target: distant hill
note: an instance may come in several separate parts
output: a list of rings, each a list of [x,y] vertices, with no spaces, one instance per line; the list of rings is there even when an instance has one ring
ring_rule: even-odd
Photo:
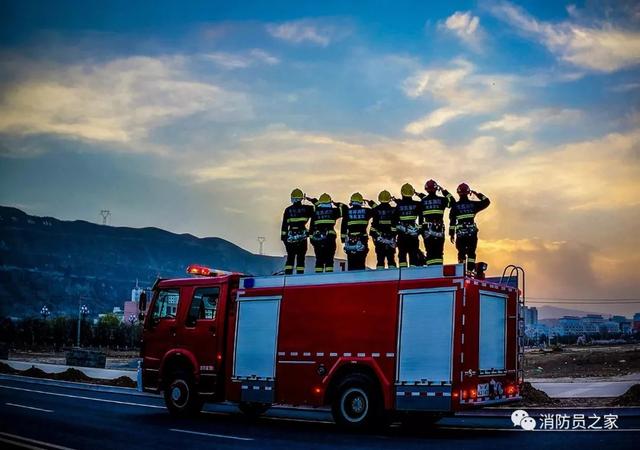
[[[0,206],[0,315],[21,316],[37,315],[45,303],[54,314],[72,314],[77,312],[78,296],[86,297],[81,301],[87,304],[93,313],[108,311],[128,299],[137,278],[143,287],[151,285],[158,275],[164,277],[184,277],[187,264],[197,263],[222,269],[260,275],[266,275],[282,269],[283,258],[255,255],[223,239],[213,237],[199,238],[189,234],[177,234],[156,228],[137,228],[104,226],[84,221],[62,221],[54,218],[30,216],[18,209]]]

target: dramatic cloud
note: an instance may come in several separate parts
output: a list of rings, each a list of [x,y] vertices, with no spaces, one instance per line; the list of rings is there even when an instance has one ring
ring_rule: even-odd
[[[567,125],[576,123],[581,117],[581,111],[573,109],[560,109],[544,108],[531,111],[529,113],[520,115],[514,114],[504,114],[501,118],[481,124],[478,129],[482,131],[499,130],[508,132],[517,131],[530,131],[545,125]]]
[[[635,29],[629,30],[618,28],[613,24],[606,22],[598,26],[588,26],[570,21],[558,23],[553,23],[537,20],[520,7],[507,2],[500,2],[488,4],[488,9],[495,17],[508,23],[522,33],[535,39],[561,60],[583,68],[601,72],[610,72],[640,64],[640,33]]]
[[[439,22],[439,27],[444,30],[455,35],[465,43],[476,49],[478,48],[483,35],[479,17],[473,16],[471,12],[468,11],[464,12],[457,11],[443,22]]]
[[[499,75],[486,75],[476,73],[474,64],[462,59],[453,60],[450,68],[444,69],[426,69],[418,71],[404,82],[404,92],[411,98],[428,97],[444,104],[427,115],[410,123],[405,127],[405,131],[411,134],[418,135],[429,129],[438,127],[460,116],[499,111],[515,97],[511,88],[512,81],[510,77]]]
[[[301,19],[297,20],[275,24],[268,24],[266,27],[267,32],[275,38],[295,44],[306,43],[326,47],[330,44],[347,36],[350,33],[349,28],[341,24],[336,24],[321,20],[313,19]]]
[[[49,133],[90,140],[125,143],[147,136],[150,130],[174,120],[198,113],[205,114],[213,121],[223,121],[251,115],[251,108],[248,99],[244,94],[226,90],[214,84],[194,80],[185,68],[187,62],[183,56],[169,57],[133,57],[121,58],[97,64],[81,63],[65,66],[49,63],[36,63],[15,82],[4,86],[0,107],[0,131],[13,134],[26,134]]]
[[[243,54],[238,54],[222,52],[214,52],[202,55],[202,58],[213,62],[221,67],[228,69],[243,69],[262,64],[271,65],[276,65],[281,61],[276,57],[263,50],[257,49],[253,49]]]

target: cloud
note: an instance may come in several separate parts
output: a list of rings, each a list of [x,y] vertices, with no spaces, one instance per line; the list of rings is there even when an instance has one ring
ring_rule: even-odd
[[[204,54],[203,53],[202,58],[213,62],[219,66],[226,69],[244,69],[261,64],[272,65],[277,65],[281,61],[276,57],[261,49],[253,49],[243,54],[237,53],[215,52]]]
[[[612,72],[640,64],[640,32],[634,29],[630,30],[619,28],[608,22],[598,26],[580,24],[574,21],[566,21],[558,23],[552,23],[538,20],[520,7],[507,2],[497,2],[488,5],[488,10],[497,18],[508,23],[524,35],[531,37],[544,46],[552,53],[561,60],[582,68],[598,72]]]
[[[445,105],[437,108],[425,116],[406,125],[405,131],[414,135],[419,135],[429,129],[438,127],[458,117],[466,115],[472,115],[500,110],[516,97],[511,88],[512,78],[503,75],[491,74],[477,74],[473,64],[463,59],[455,59],[447,69],[421,69],[402,83],[406,95],[411,98],[429,97]]]
[[[499,130],[508,132],[521,131],[531,131],[544,125],[554,124],[555,125],[566,125],[575,124],[582,116],[582,112],[578,110],[573,109],[542,108],[533,110],[526,114],[505,114],[499,119],[483,123],[478,126],[479,131]]]
[[[16,82],[3,86],[4,93],[0,102],[0,132],[22,135],[48,133],[89,140],[120,143],[127,143],[147,137],[152,129],[195,114],[205,114],[210,121],[224,121],[249,117],[251,113],[251,104],[245,94],[227,90],[215,84],[194,80],[187,67],[189,61],[183,56],[149,57],[136,56],[116,59],[100,63],[85,62],[65,66],[44,62],[26,62],[24,72]]]
[[[455,13],[448,17],[445,21],[438,24],[439,28],[455,35],[466,44],[473,48],[478,49],[483,36],[483,31],[481,26],[479,17],[475,16],[469,11],[464,12],[456,11]]]
[[[275,38],[294,44],[308,43],[322,47],[326,47],[332,43],[345,37],[350,34],[350,30],[345,26],[341,24],[329,23],[328,21],[315,19],[300,19],[281,23],[274,23],[266,25],[266,29],[269,34]]]

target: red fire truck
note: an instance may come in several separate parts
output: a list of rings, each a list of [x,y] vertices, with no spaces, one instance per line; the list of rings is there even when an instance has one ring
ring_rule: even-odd
[[[464,274],[463,264],[453,265],[282,276],[254,277],[190,266],[188,272],[199,276],[193,278],[157,280],[145,319],[141,353],[144,389],[164,393],[167,409],[176,416],[197,413],[205,402],[234,402],[247,414],[259,415],[272,405],[330,407],[337,424],[358,428],[377,423],[391,413],[422,413],[434,418],[469,408],[519,400],[522,371],[523,296],[513,274],[496,279],[480,279]],[[146,301],[140,301],[144,312]]]

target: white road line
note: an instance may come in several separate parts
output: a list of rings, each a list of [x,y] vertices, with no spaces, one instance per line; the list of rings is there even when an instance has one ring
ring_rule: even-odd
[[[16,407],[33,410],[45,412],[50,413],[54,411],[52,410],[45,409],[29,406],[6,402],[5,405],[10,406]]]
[[[567,429],[569,430],[561,429],[544,429],[524,430],[520,428],[500,428],[478,427],[454,426],[436,426],[437,429],[458,430],[489,431],[523,432],[527,431],[540,432],[601,432],[605,433],[612,432],[638,432],[640,429],[613,429],[609,430],[599,429],[575,430]]]
[[[197,435],[206,436],[210,437],[223,438],[235,440],[248,441],[253,441],[253,438],[248,438],[236,436],[216,434],[210,433],[193,431],[187,430],[177,429],[171,428],[170,431],[183,433]]]
[[[3,439],[3,441],[26,448],[30,448],[41,449],[41,447],[36,447],[30,446],[21,442],[16,442],[16,440],[23,441],[60,450],[74,450],[70,448],[32,439],[21,436],[3,432],[0,432],[1,436],[7,437],[14,440]]]
[[[166,409],[162,406],[143,404],[133,402],[119,401],[107,399],[96,398],[67,394],[50,392],[17,387],[12,386],[0,385],[0,388],[2,388],[23,391],[48,395],[71,398],[101,402],[119,404],[131,406],[135,406],[158,409]]]

